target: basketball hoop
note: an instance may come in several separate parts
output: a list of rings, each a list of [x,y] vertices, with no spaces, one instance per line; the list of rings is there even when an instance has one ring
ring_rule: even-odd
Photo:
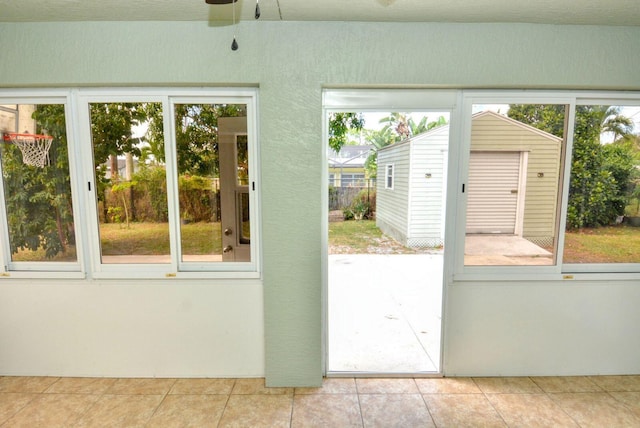
[[[23,163],[29,165],[39,167],[45,167],[48,163],[48,153],[53,140],[53,136],[36,134],[20,133],[8,133],[4,135],[4,139],[6,142],[10,142],[16,145],[22,153]]]

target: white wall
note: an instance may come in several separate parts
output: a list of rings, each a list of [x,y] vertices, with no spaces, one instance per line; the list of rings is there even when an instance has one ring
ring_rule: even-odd
[[[501,376],[530,375],[640,374],[640,341],[638,331],[640,323],[640,287],[637,281],[621,282],[564,282],[494,283],[475,283],[457,284],[449,286],[446,319],[446,344],[445,373],[452,376],[465,375]]]
[[[188,282],[94,284],[0,279],[0,374],[105,375],[242,375],[262,372],[271,386],[319,385],[322,375],[322,244],[323,192],[322,87],[444,87],[640,89],[639,27],[613,27],[480,24],[253,22],[240,24],[238,28],[208,26],[205,22],[84,22],[75,23],[0,23],[3,59],[0,63],[0,87],[186,85],[259,86],[258,116],[261,171],[264,284],[239,286],[230,282],[193,284]],[[568,286],[539,282],[522,284],[514,280],[503,283],[449,284],[446,312],[445,374],[477,374],[640,373],[638,320],[639,284],[632,281],[575,282]],[[229,47],[235,30],[241,48],[234,53]]]
[[[262,286],[259,282],[216,285],[204,282],[182,283],[143,281],[132,282],[120,281],[93,283],[73,283],[68,280],[44,283],[3,281],[0,285],[0,373],[4,375],[111,376],[128,377],[264,377],[263,312]]]

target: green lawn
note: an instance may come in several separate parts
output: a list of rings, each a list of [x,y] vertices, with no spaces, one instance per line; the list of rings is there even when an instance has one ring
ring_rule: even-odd
[[[566,233],[563,259],[564,263],[640,263],[640,228],[622,225],[597,228],[587,228]]]
[[[407,254],[416,253],[416,250],[404,247],[391,238],[382,234],[375,224],[375,220],[359,220],[361,221],[349,220],[351,221],[329,222],[329,254],[364,254],[368,253],[399,254]]]
[[[565,246],[563,258],[565,263],[640,263],[640,228],[619,225],[569,232],[565,233]],[[158,255],[169,254],[169,231],[167,223],[131,223],[129,228],[122,224],[101,224],[100,229],[103,255]],[[373,220],[329,222],[329,250],[331,254],[367,254],[412,254],[420,251],[402,246],[392,239],[382,234]],[[194,255],[221,254],[221,242],[220,223],[189,223],[181,226],[183,254]],[[75,248],[70,246],[65,254],[60,254],[52,259],[46,259],[43,250],[33,251],[23,249],[12,257],[13,261],[76,261]]]
[[[103,255],[165,255],[170,253],[169,242],[169,228],[167,223],[130,223],[128,228],[123,224],[100,224],[100,232]],[[190,255],[221,254],[222,247],[221,242],[220,223],[213,223],[199,222],[181,225],[182,245],[182,253]]]

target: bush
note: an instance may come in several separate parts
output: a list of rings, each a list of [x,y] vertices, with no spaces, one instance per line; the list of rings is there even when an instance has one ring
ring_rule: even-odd
[[[354,220],[371,219],[374,217],[376,198],[375,191],[364,189],[359,192],[357,196],[353,200],[351,205],[343,210],[344,219],[349,220],[356,219]]]

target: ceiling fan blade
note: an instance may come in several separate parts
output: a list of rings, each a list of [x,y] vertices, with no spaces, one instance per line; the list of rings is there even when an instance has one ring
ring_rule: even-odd
[[[207,4],[220,5],[229,4],[237,2],[237,0],[205,0]]]

